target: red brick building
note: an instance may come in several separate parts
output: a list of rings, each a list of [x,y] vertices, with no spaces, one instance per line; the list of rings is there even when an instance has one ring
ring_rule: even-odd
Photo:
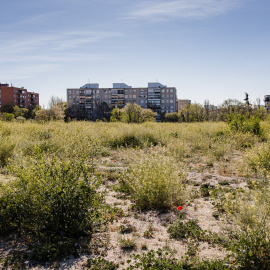
[[[31,92],[27,92],[27,89],[23,88],[24,87],[19,88],[17,87],[9,86],[9,84],[1,84],[0,82],[0,108],[5,105],[7,104],[11,104],[13,106],[18,106],[22,108],[28,108],[30,105],[33,109],[34,108],[39,105],[39,94],[37,93]]]

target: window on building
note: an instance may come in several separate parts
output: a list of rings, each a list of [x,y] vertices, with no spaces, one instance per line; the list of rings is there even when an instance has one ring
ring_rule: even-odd
[[[165,100],[161,100],[161,103],[165,103]]]
[[[173,93],[173,89],[170,89],[170,92]]]
[[[173,100],[170,100],[170,103],[173,103]]]
[[[69,89],[68,94],[71,94],[71,90],[70,91]]]
[[[141,100],[140,103],[143,104],[144,104],[144,100]]]
[[[141,90],[141,94],[145,93],[144,92],[144,90]]]
[[[133,99],[136,99],[136,95],[133,95]]]

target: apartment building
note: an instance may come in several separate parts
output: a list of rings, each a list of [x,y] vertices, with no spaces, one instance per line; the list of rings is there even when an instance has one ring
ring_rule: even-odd
[[[162,117],[165,113],[176,112],[176,87],[168,87],[157,82],[154,83],[148,83],[148,87],[132,87],[124,83],[113,83],[113,88],[99,88],[99,84],[87,84],[79,88],[71,88],[67,89],[67,104],[68,108],[73,109],[74,115],[77,118],[86,118],[90,120],[96,120],[102,112],[108,113],[112,108],[123,108],[128,103],[135,103],[139,105],[143,108],[147,108],[151,109],[157,113],[157,121],[160,121]]]
[[[176,110],[177,112],[182,109],[185,105],[191,104],[191,100],[185,99],[177,99],[176,104]]]
[[[22,108],[28,108],[30,105],[33,109],[34,108],[39,105],[39,93],[29,92],[24,87],[18,88],[8,84],[1,84],[0,82],[0,107],[6,105],[6,104],[10,104],[13,106],[18,106]]]

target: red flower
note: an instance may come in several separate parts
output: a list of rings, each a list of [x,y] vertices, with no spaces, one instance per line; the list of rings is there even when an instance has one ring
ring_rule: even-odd
[[[182,206],[178,206],[177,209],[179,211],[183,209],[183,207]]]
[[[116,160],[112,160],[115,162],[116,162]]]
[[[202,164],[199,164],[200,167]]]

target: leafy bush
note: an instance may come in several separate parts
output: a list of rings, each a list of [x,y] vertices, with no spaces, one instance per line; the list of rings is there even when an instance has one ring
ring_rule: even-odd
[[[12,122],[15,118],[14,114],[5,112],[1,115],[1,119],[4,121],[8,122]]]
[[[114,138],[109,142],[110,146],[114,148],[123,147],[131,147],[136,148],[134,147],[150,146],[154,146],[158,144],[159,142],[159,140],[151,133],[145,133],[141,135],[138,135],[127,133],[120,136]]]
[[[168,228],[168,232],[170,235],[170,237],[175,239],[179,240],[190,237],[193,238],[199,239],[202,237],[200,237],[203,232],[203,230],[197,225],[197,221],[195,220],[189,220],[185,223],[180,220],[177,221],[177,222],[172,225]]]
[[[114,270],[119,268],[118,264],[116,264],[110,261],[108,261],[101,257],[96,257],[98,258],[91,258],[87,260],[87,267],[91,270]]]
[[[249,118],[245,116],[242,114],[229,114],[231,115],[227,115],[227,122],[232,132],[233,131],[234,132],[251,133],[255,135],[262,135],[262,130],[260,124],[260,119],[254,116],[252,116]]]
[[[204,197],[209,197],[210,195],[210,193],[209,192],[215,187],[213,186],[208,183],[205,184],[203,184],[200,186],[201,196]]]
[[[172,158],[156,155],[150,155],[152,156],[145,155],[138,161],[132,165],[128,174],[127,175],[129,188],[131,192],[131,197],[139,209],[145,210],[149,209],[164,210],[168,209],[174,206],[182,205],[183,204],[185,192],[183,183],[184,175],[177,172],[176,166]]]
[[[141,255],[137,254],[131,255],[131,256],[135,261],[128,260],[129,266],[125,269],[128,270],[138,269],[145,270],[227,270],[231,269],[228,264],[224,261],[220,260],[215,260],[211,261],[207,260],[199,261],[193,261],[186,257],[179,260],[173,257],[172,253],[160,249],[156,252],[152,250],[147,253],[142,253]]]
[[[17,232],[23,236],[28,246],[32,251],[32,259],[43,261],[44,260],[55,260],[70,254],[76,255],[80,246],[78,238],[83,235],[90,235],[99,221],[99,205],[102,200],[102,196],[97,193],[96,189],[99,185],[100,180],[93,174],[91,166],[85,165],[83,160],[76,162],[66,162],[55,159],[47,159],[38,153],[35,159],[30,160],[26,167],[13,167],[11,169],[17,178],[6,186],[1,186],[0,195],[0,235],[5,235],[13,231]]]

